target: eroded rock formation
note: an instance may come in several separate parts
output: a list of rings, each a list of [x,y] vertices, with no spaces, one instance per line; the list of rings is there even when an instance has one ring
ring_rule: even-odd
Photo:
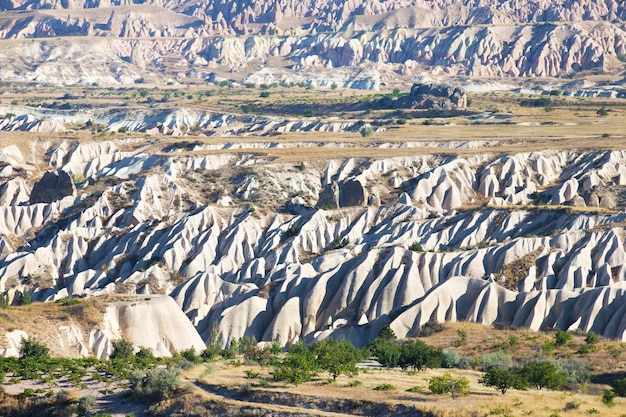
[[[30,196],[33,183],[19,178],[8,179],[0,191],[0,245],[5,255],[0,262],[0,290],[14,295],[28,291],[36,301],[53,300],[68,296],[93,297],[109,293],[140,294],[136,301],[116,304],[106,311],[106,324],[96,329],[58,329],[68,347],[106,357],[111,340],[123,334],[163,356],[190,346],[198,348],[217,330],[224,345],[232,338],[246,336],[288,344],[330,337],[346,337],[358,344],[366,343],[388,324],[401,336],[412,336],[428,319],[505,323],[537,329],[579,329],[626,340],[622,304],[626,275],[624,246],[626,151],[548,151],[505,155],[493,153],[462,157],[419,155],[376,160],[329,160],[323,170],[262,162],[240,142],[237,155],[165,154],[148,154],[130,141],[48,143],[45,153],[49,167],[88,178],[79,195],[38,204],[8,196],[18,187]],[[15,171],[36,172],[35,164],[12,148],[3,150]],[[331,201],[341,207],[316,208],[327,189],[333,190]],[[221,192],[207,195],[201,186],[222,181]],[[575,206],[607,206],[610,210],[576,212]],[[263,166],[251,170],[237,168],[247,160]],[[227,196],[235,206],[223,208],[215,203]],[[276,211],[277,201],[297,214]],[[13,352],[15,343],[6,342],[5,354]],[[114,186],[101,181],[115,177]]]

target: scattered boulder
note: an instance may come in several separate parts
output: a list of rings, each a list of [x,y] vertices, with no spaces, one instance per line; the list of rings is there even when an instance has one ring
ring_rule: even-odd
[[[43,176],[33,187],[30,199],[30,204],[43,203],[50,203],[58,200],[64,197],[75,195],[76,191],[73,181],[69,174],[64,171],[57,171],[55,172],[46,172]]]

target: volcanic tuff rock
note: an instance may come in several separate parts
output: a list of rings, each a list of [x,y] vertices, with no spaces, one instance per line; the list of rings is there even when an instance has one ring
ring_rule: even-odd
[[[0,39],[32,39],[28,42],[3,42],[0,54],[0,79],[67,84],[131,84],[137,82],[169,83],[208,79],[215,68],[238,73],[236,81],[265,78],[264,70],[273,69],[275,81],[294,82],[304,81],[316,85],[379,89],[381,84],[403,75],[422,73],[500,77],[568,76],[586,70],[605,72],[619,71],[626,49],[626,33],[622,22],[626,15],[624,3],[608,0],[568,0],[563,2],[506,0],[498,2],[402,0],[385,1],[367,0],[340,2],[334,0],[295,2],[268,2],[256,0],[241,0],[234,2],[146,1],[143,5],[130,2],[51,1],[52,10],[41,10],[43,4],[17,0],[0,3]]]
[[[48,203],[29,203],[34,181],[10,174],[0,192],[0,245],[5,255],[0,262],[0,288],[13,298],[28,290],[34,300],[56,300],[67,296],[84,297],[115,293],[134,294],[140,297],[109,307],[102,326],[80,330],[65,329],[62,337],[82,352],[106,356],[112,339],[124,335],[162,355],[193,346],[199,349],[217,330],[224,345],[232,338],[247,336],[289,344],[299,340],[312,341],[327,337],[344,337],[363,345],[387,324],[400,336],[411,336],[429,319],[506,323],[536,329],[579,329],[625,340],[623,299],[626,289],[625,213],[626,151],[549,151],[513,154],[490,153],[487,142],[483,154],[463,156],[418,155],[383,159],[338,159],[303,167],[260,160],[253,152],[259,142],[237,142],[237,154],[179,153],[176,149],[148,154],[143,140],[89,142],[40,142],[46,161],[32,161],[13,148],[1,150],[10,172],[33,172],[42,165],[84,178],[75,195]],[[314,209],[329,188],[333,190],[334,208]],[[610,210],[578,212],[566,205],[609,206]],[[184,333],[173,333],[172,319]],[[218,206],[227,198],[234,204],[229,207]]]
[[[40,180],[35,183],[31,192],[29,200],[30,204],[43,203],[49,203],[56,201],[65,197],[74,195],[76,191],[72,179],[68,173],[64,171],[60,171],[56,172],[46,172]]]

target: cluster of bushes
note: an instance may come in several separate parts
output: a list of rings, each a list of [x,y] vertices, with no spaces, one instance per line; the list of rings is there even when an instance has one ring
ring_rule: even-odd
[[[335,379],[342,374],[350,376],[358,374],[357,363],[369,356],[369,349],[358,349],[351,342],[326,339],[309,347],[300,342],[293,345],[287,354],[275,367],[272,373],[275,380],[288,382],[297,385],[310,380],[321,371],[326,371]]]

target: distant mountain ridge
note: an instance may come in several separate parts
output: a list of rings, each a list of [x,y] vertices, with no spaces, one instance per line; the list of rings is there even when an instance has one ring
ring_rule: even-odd
[[[36,39],[28,46],[5,44],[0,52],[0,79],[65,84],[87,83],[116,84],[179,82],[185,79],[205,79],[216,69],[238,74],[233,80],[238,81],[267,68],[279,68],[272,81],[304,81],[313,85],[330,85],[335,82],[340,87],[378,89],[381,84],[397,78],[424,73],[449,76],[498,77],[570,77],[582,71],[617,74],[622,70],[626,52],[626,5],[617,1],[568,0],[558,4],[548,1],[432,1],[286,1],[170,1],[152,0],[142,3],[81,0],[21,1],[1,0],[0,39]],[[80,61],[80,67],[58,71],[69,60]],[[350,69],[351,76],[336,78],[336,68]],[[368,71],[364,82],[362,71]],[[282,60],[272,67],[272,61]]]
[[[379,16],[390,24],[403,13],[414,13],[426,15],[429,19],[409,19],[401,26],[414,27],[449,27],[461,25],[492,24],[516,24],[556,22],[605,21],[623,21],[626,16],[626,9],[622,3],[612,0],[569,0],[556,4],[551,1],[533,1],[507,0],[496,2],[489,1],[415,0],[411,1],[401,0],[380,1],[362,0],[341,1],[337,0],[271,1],[255,0],[223,1],[175,1],[149,0],[145,1],[43,0],[34,1],[4,0],[0,3],[0,11],[56,9],[93,9],[146,4],[157,6],[188,16],[193,16],[207,24],[222,22],[240,35],[260,30],[263,25],[275,25],[279,27],[310,26],[326,31],[333,31],[361,24],[362,16]]]

